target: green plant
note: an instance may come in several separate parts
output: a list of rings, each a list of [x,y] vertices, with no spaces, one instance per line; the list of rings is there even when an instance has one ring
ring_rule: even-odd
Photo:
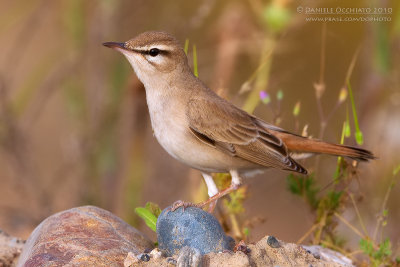
[[[393,169],[392,178],[389,185],[384,198],[381,209],[380,215],[377,220],[375,229],[372,236],[368,235],[364,227],[365,236],[360,239],[359,246],[362,252],[367,255],[372,266],[391,266],[396,263],[399,264],[398,257],[393,259],[392,246],[391,240],[388,238],[383,239],[383,230],[387,223],[387,219],[389,212],[387,204],[390,194],[394,187],[396,183],[396,178],[400,170],[400,164]],[[377,242],[377,235],[380,230],[381,232],[381,240]],[[363,225],[361,218],[359,217],[361,225]]]
[[[139,207],[135,208],[135,213],[140,217],[143,219],[147,226],[155,232],[156,232],[156,229],[157,219],[161,212],[161,210],[157,204],[151,202],[147,202],[145,206],[146,207]]]
[[[382,207],[381,214],[377,220],[377,225],[373,234],[369,235],[357,206],[354,195],[358,192],[352,192],[351,185],[353,181],[357,178],[357,164],[354,160],[351,165],[341,157],[338,157],[337,166],[333,176],[333,181],[327,186],[321,189],[318,185],[315,171],[306,177],[297,176],[292,174],[287,177],[287,184],[290,192],[303,198],[310,208],[315,217],[315,221],[311,228],[301,237],[298,243],[303,242],[307,237],[312,236],[312,243],[319,244],[339,251],[355,260],[354,255],[362,253],[369,258],[369,263],[373,266],[388,266],[393,264],[397,261],[393,257],[392,248],[392,244],[389,238],[383,239],[383,229],[387,223],[388,210],[386,206],[390,192],[394,185],[394,180],[390,185],[384,199]],[[350,81],[351,74],[354,68],[358,53],[358,49],[354,55],[349,66],[346,76],[344,86],[340,89],[338,100],[336,105],[326,117],[321,102],[325,87],[323,72],[325,65],[324,55],[325,49],[321,48],[321,70],[320,81],[314,85],[317,103],[321,121],[319,138],[322,138],[328,123],[333,114],[339,106],[346,102],[348,94],[354,121],[355,132],[354,136],[357,143],[362,145],[363,141],[363,135],[359,126],[354,96]],[[349,253],[344,250],[345,240],[338,235],[336,229],[340,221],[347,226],[356,234],[361,238],[359,244],[360,250]],[[360,224],[361,228],[360,230],[349,222],[341,215],[352,204]],[[340,140],[340,144],[344,144],[345,138],[351,137],[351,131],[349,119],[349,112],[347,108],[346,117],[343,126]],[[393,170],[393,177],[400,171],[400,165]],[[323,42],[323,47],[325,44],[324,39],[326,30],[324,25],[322,34]],[[377,233],[381,230],[381,240],[377,241]],[[294,116],[298,117],[298,112],[293,112]],[[317,160],[315,168],[319,165]],[[327,190],[328,186],[332,188]]]
[[[359,244],[360,248],[363,252],[365,254],[369,257],[372,266],[374,266],[391,265],[391,261],[390,257],[392,254],[391,245],[392,247],[390,240],[387,238],[376,247],[373,241],[367,238],[363,239],[361,239]]]
[[[314,209],[318,207],[319,203],[320,200],[317,198],[317,194],[319,190],[314,177],[314,173],[313,173],[308,176],[304,177],[299,175],[291,174],[288,175],[286,179],[287,179],[287,186],[290,192],[295,195],[301,196],[310,206],[310,207]]]

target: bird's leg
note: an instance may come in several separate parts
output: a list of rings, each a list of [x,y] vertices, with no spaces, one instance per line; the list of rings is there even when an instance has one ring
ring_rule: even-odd
[[[212,176],[210,174],[202,172],[202,175],[207,186],[208,191],[208,195],[210,198],[219,193],[218,189],[214,181]],[[217,200],[210,202],[210,204],[208,210],[211,214],[213,212],[216,206],[218,200]]]
[[[211,197],[217,194],[218,194],[218,189],[214,181],[212,176],[208,173],[202,172],[202,175],[206,184],[208,190],[208,194],[210,198]],[[186,202],[179,200],[175,202],[174,202],[169,210],[170,211],[175,211],[177,208],[182,207],[184,209],[191,206],[198,207],[198,205],[204,203],[202,202],[198,204],[197,204],[189,202]],[[217,200],[210,202],[209,209],[207,210],[211,213],[213,212],[217,203]]]
[[[236,170],[231,170],[230,173],[232,178],[231,185],[227,188],[219,192],[211,197],[207,200],[203,202],[196,204],[197,207],[201,207],[201,208],[215,201],[215,202],[220,198],[221,198],[234,191],[237,190],[242,183],[242,179],[239,175],[238,171]]]

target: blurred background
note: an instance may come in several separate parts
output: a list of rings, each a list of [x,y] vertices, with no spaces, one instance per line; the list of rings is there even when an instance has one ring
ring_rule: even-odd
[[[357,178],[350,186],[356,194],[357,205],[367,231],[374,231],[388,189],[393,180],[393,169],[400,164],[400,3],[396,1],[328,1],[282,0],[234,0],[174,1],[153,0],[115,1],[95,0],[23,1],[1,0],[0,27],[0,228],[11,234],[25,238],[43,219],[56,212],[82,205],[95,205],[111,211],[155,239],[154,235],[136,215],[133,209],[151,200],[164,208],[177,200],[198,201],[206,198],[207,193],[199,172],[191,170],[168,155],[153,137],[147,109],[144,88],[123,56],[101,45],[106,41],[125,41],[144,31],[161,30],[171,33],[183,44],[189,39],[188,58],[193,65],[193,44],[197,53],[199,78],[222,96],[262,118],[288,130],[340,143],[343,123],[350,117],[351,136],[345,139],[345,144],[356,145],[351,103],[346,93],[346,78],[351,81],[360,130],[363,134],[363,147],[374,152],[379,159],[369,163],[361,163],[355,171]],[[250,228],[249,241],[255,241],[268,233],[288,242],[296,242],[314,225],[315,215],[304,201],[287,190],[286,172],[270,170],[264,174],[245,180],[247,195],[244,205],[245,211],[239,216]],[[336,15],[306,14],[307,8],[334,8],[339,7],[379,8],[387,14],[362,16],[384,18],[388,21],[321,21]],[[396,185],[387,200],[387,222],[382,235],[390,237],[395,248],[400,241],[400,187]],[[313,172],[320,188],[330,188],[337,164],[336,157],[318,156],[301,162]],[[346,237],[349,245],[356,245],[360,237],[339,221],[338,234]],[[356,227],[360,226],[353,205],[342,209],[342,216]],[[309,21],[310,18],[323,18],[319,21]],[[359,15],[342,15],[353,19]]]

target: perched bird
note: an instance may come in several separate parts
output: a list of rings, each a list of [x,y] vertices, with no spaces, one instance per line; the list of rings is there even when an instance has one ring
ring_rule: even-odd
[[[145,32],[124,43],[112,42],[107,42],[102,45],[115,49],[122,53],[130,63],[139,79],[144,85],[153,131],[159,143],[171,156],[193,168],[201,171],[208,188],[209,200],[196,205],[202,207],[237,189],[242,183],[242,177],[253,172],[269,168],[273,168],[306,174],[307,170],[295,160],[296,156],[304,153],[337,155],[364,161],[374,159],[373,153],[364,149],[329,143],[296,135],[266,122],[242,110],[231,103],[220,97],[193,74],[189,66],[187,57],[182,47],[174,37],[164,32]],[[229,173],[232,177],[231,185],[219,193],[210,173]],[[193,205],[182,202],[176,202],[173,209],[180,206]]]

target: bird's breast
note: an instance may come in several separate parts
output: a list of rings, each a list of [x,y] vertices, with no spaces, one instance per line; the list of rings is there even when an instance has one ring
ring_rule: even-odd
[[[147,101],[153,130],[154,134],[158,141],[165,150],[174,157],[178,159],[183,146],[180,140],[184,139],[185,133],[185,127],[186,123],[184,106],[174,97],[170,95],[164,95],[159,92],[146,92]]]
[[[188,123],[186,119],[185,111],[184,107],[180,106],[176,102],[175,105],[167,104],[163,104],[160,102],[158,107],[149,106],[151,122],[155,136],[162,147],[173,157],[179,161],[193,168],[206,172],[227,172],[231,169],[252,166],[254,165],[248,162],[224,153],[209,145],[204,143],[198,139],[190,132]]]

